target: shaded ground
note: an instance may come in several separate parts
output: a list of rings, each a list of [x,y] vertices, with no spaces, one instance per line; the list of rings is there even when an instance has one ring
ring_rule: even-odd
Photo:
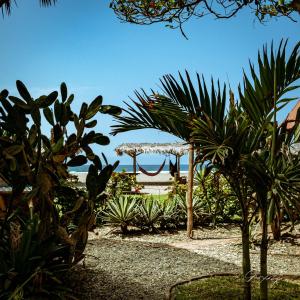
[[[123,238],[121,235],[111,232],[111,228],[101,228],[97,235],[92,235],[86,250],[85,266],[79,266],[81,272],[74,272],[72,278],[74,289],[78,294],[80,299],[163,299],[170,286],[179,281],[189,279],[193,277],[216,272],[239,272],[241,264],[241,249],[239,232],[238,228],[222,228],[215,230],[195,230],[195,240],[186,239],[184,230],[174,234],[136,235]],[[281,244],[271,246],[269,261],[270,272],[295,274],[299,272],[300,258],[299,245]],[[254,264],[254,268],[257,268],[259,255],[257,249],[252,249],[252,257]],[[288,255],[295,252],[295,255]]]

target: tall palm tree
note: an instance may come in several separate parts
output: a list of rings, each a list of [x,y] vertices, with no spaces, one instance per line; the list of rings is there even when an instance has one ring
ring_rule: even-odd
[[[201,83],[198,75],[199,92],[197,95],[187,73],[187,84],[180,75],[181,87],[172,76],[163,79],[171,80],[168,86],[163,84],[165,94],[159,95],[154,93],[150,96],[137,94],[139,102],[134,102],[133,106],[127,104],[126,115],[118,118],[119,124],[115,126],[114,133],[144,128],[156,128],[176,135],[199,148],[199,158],[204,162],[208,162],[219,170],[229,182],[239,201],[242,212],[243,265],[244,281],[244,299],[251,299],[249,240],[249,224],[254,214],[252,210],[259,205],[263,216],[263,230],[261,248],[261,275],[265,280],[267,272],[267,261],[266,214],[270,206],[269,193],[276,183],[281,185],[280,201],[286,200],[293,190],[296,195],[299,190],[291,188],[293,184],[298,184],[299,174],[298,161],[279,155],[284,144],[288,148],[293,139],[291,133],[287,139],[281,140],[281,147],[276,147],[279,137],[283,139],[283,135],[279,133],[276,115],[279,110],[293,99],[286,98],[288,93],[298,88],[294,83],[299,79],[300,72],[299,43],[287,58],[286,51],[286,43],[281,43],[276,53],[272,46],[269,54],[267,47],[263,48],[262,56],[258,55],[258,75],[250,62],[250,79],[244,74],[244,87],[239,89],[240,102],[236,103],[231,94],[228,112],[225,112],[226,93],[225,86],[221,92],[219,85],[217,90],[212,83],[210,95],[203,79]],[[261,288],[261,299],[267,299],[267,281],[262,279]]]
[[[269,52],[267,47],[264,47],[262,55],[258,54],[258,73],[250,62],[251,80],[244,74],[244,92],[240,91],[241,105],[251,120],[252,126],[265,135],[261,138],[258,147],[259,151],[248,162],[254,159],[254,163],[250,163],[249,174],[254,172],[252,180],[262,213],[261,269],[261,275],[263,279],[267,278],[267,250],[268,246],[267,227],[267,219],[268,211],[281,201],[287,208],[287,199],[294,199],[293,194],[298,191],[297,186],[300,182],[300,175],[299,162],[288,157],[289,152],[284,149],[289,149],[293,140],[293,132],[286,132],[286,126],[279,127],[277,117],[278,111],[295,98],[288,98],[290,92],[300,88],[296,83],[300,78],[300,43],[296,44],[289,56],[286,53],[286,47],[287,43],[282,40],[277,51],[274,51],[273,42]],[[261,280],[261,299],[268,299],[267,280]]]
[[[0,0],[0,9],[1,7],[3,12],[5,10],[7,14],[10,14],[12,5],[14,3],[16,3],[16,1],[8,0]],[[55,4],[57,0],[39,0],[39,1],[42,6],[46,6],[53,5]]]
[[[192,209],[193,175],[194,153],[194,148],[198,146],[193,142],[191,133],[194,120],[201,119],[206,114],[222,122],[222,117],[225,109],[226,91],[226,86],[221,87],[218,81],[216,88],[213,79],[211,83],[210,91],[209,91],[203,77],[201,78],[197,73],[197,92],[193,85],[188,72],[186,72],[186,81],[179,72],[179,82],[171,75],[166,75],[160,80],[162,87],[162,93],[156,93],[152,90],[150,96],[144,91],[135,93],[137,101],[132,100],[133,105],[126,103],[126,108],[124,109],[125,115],[116,117],[118,124],[113,126],[113,134],[134,130],[148,128],[155,129],[169,133],[178,137],[190,144],[189,157],[189,168],[187,200],[187,213],[188,217],[187,224],[187,236],[192,237],[193,214]]]
[[[201,150],[197,158],[198,160],[206,163],[215,168],[226,178],[237,198],[242,211],[242,221],[241,225],[243,253],[243,262],[242,260],[244,279],[244,299],[251,299],[251,280],[250,243],[249,228],[251,219],[255,214],[251,211],[253,206],[255,208],[253,195],[248,178],[245,174],[245,170],[241,162],[242,157],[247,153],[251,153],[255,150],[255,146],[259,137],[256,131],[252,130],[246,114],[241,110],[240,106],[235,103],[232,96],[228,111],[223,113],[223,122],[221,123],[209,116],[195,121],[193,125],[193,137],[196,143],[199,143]]]
[[[239,200],[243,214],[242,234],[243,238],[243,266],[245,281],[245,298],[250,299],[250,283],[248,283],[247,272],[250,268],[250,260],[248,256],[249,234],[249,209],[254,195],[262,213],[261,269],[261,299],[267,299],[267,212],[279,201],[286,206],[299,199],[295,195],[299,195],[300,173],[299,162],[296,158],[292,159],[289,151],[293,138],[294,132],[286,130],[285,126],[279,127],[276,116],[279,109],[280,109],[293,99],[287,98],[288,93],[298,88],[295,82],[300,78],[300,68],[299,43],[295,46],[290,55],[286,58],[286,43],[281,42],[276,53],[272,44],[270,53],[265,46],[262,55],[258,54],[258,74],[250,62],[251,76],[250,80],[244,73],[244,86],[240,90],[240,103],[236,104],[231,100],[229,112],[224,115],[225,122],[221,125],[215,120],[207,115],[205,119],[197,120],[194,124],[193,137],[200,145],[202,150],[201,157],[203,161],[209,160],[211,164],[217,167],[229,181]]]

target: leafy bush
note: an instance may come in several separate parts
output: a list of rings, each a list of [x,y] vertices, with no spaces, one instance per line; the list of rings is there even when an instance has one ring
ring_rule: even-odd
[[[115,197],[121,196],[124,192],[129,192],[133,189],[137,191],[141,189],[142,187],[141,185],[137,183],[135,175],[126,173],[124,170],[121,172],[114,172],[111,177],[108,183],[106,191],[110,196]]]
[[[59,278],[62,272],[69,268],[66,262],[68,251],[68,245],[58,244],[53,236],[42,241],[38,239],[39,221],[39,217],[36,213],[31,219],[27,220],[27,222],[22,224],[21,220],[14,219],[10,224],[11,228],[10,232],[5,232],[2,241],[0,252],[0,267],[1,271],[0,278],[2,294],[2,298],[21,299],[28,293],[27,289],[36,296],[39,294],[46,294],[52,298],[60,294],[70,291],[66,288],[58,287],[57,284],[61,282]],[[52,287],[56,285],[56,289]]]
[[[116,107],[102,105],[102,97],[98,96],[90,104],[82,103],[79,115],[72,111],[71,106],[75,95],[68,95],[66,84],[62,84],[60,90],[61,96],[58,100],[58,92],[54,91],[48,95],[33,99],[25,86],[22,82],[17,81],[17,88],[21,97],[9,96],[8,91],[4,90],[0,93],[0,176],[13,190],[1,205],[5,212],[0,219],[0,297],[18,296],[26,298],[39,293],[54,293],[53,282],[60,282],[56,275],[63,270],[67,269],[82,259],[87,240],[88,232],[95,220],[95,207],[104,190],[111,175],[117,164],[109,165],[103,155],[104,165],[99,157],[92,152],[91,145],[96,144],[103,146],[109,144],[109,138],[90,129],[96,126],[97,121],[92,119],[98,112],[116,114],[121,111]],[[59,197],[67,191],[62,192],[62,183],[68,179],[68,167],[81,165],[91,162],[88,172],[86,183],[87,193],[80,195],[73,189],[68,190],[70,203]],[[42,131],[43,116],[51,127],[51,138],[47,137]],[[74,133],[68,134],[67,128],[71,125],[75,129]],[[47,286],[52,282],[51,287],[47,292]]]
[[[201,169],[197,172],[196,181],[198,185],[194,192],[195,197],[198,197],[200,200],[202,208],[209,217],[211,222],[215,224],[218,222],[233,222],[238,221],[241,219],[236,217],[240,215],[239,210],[240,209],[235,196],[234,196],[229,184],[224,177],[215,172],[210,171],[209,175],[205,169]]]

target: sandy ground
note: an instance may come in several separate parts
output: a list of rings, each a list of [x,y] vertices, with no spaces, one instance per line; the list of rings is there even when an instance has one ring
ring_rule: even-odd
[[[173,177],[167,172],[161,172],[161,173],[153,177],[145,175],[141,173],[140,172],[137,176],[137,182],[143,184],[144,188],[140,191],[143,193],[153,194],[154,195],[167,194],[173,181]],[[87,172],[73,172],[71,173],[77,176],[78,176],[79,182],[80,184],[84,184],[87,174]],[[187,176],[187,172],[181,172],[181,176]]]

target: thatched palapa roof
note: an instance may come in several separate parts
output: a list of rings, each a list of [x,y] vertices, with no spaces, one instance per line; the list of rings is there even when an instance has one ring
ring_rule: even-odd
[[[181,156],[188,153],[188,149],[189,145],[188,144],[180,143],[126,143],[119,145],[115,150],[118,155],[122,155],[123,153],[127,154],[131,156],[137,155],[143,153],[148,153],[167,154],[171,154]]]
[[[297,113],[300,108],[300,100],[299,100],[294,107],[290,112],[287,117],[285,121],[286,123],[287,121],[287,129],[291,129],[296,125]]]

